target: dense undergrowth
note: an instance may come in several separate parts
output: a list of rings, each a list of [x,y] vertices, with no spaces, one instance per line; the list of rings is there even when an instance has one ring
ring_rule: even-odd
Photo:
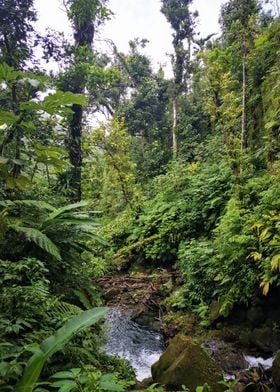
[[[77,320],[83,320],[85,312],[101,305],[101,294],[94,281],[103,274],[116,274],[140,266],[149,270],[159,267],[178,271],[181,282],[163,303],[165,309],[196,313],[204,327],[209,327],[209,314],[212,303],[217,303],[219,316],[229,317],[239,305],[249,307],[260,297],[264,303],[279,285],[280,259],[280,132],[280,54],[279,50],[280,32],[279,15],[269,12],[267,2],[230,0],[222,6],[220,20],[222,36],[202,38],[195,32],[197,13],[188,11],[191,1],[161,0],[162,10],[174,32],[173,79],[166,79],[162,67],[156,72],[152,69],[151,62],[141,51],[148,41],[138,38],[130,42],[128,54],[120,53],[113,44],[111,55],[94,50],[93,43],[95,30],[111,16],[106,0],[88,1],[66,0],[67,14],[74,30],[74,44],[57,35],[36,36],[33,25],[36,15],[32,0],[4,0],[0,10],[3,15],[0,19],[0,351],[0,391],[22,390],[19,380],[25,380],[35,356],[43,367],[25,391],[123,391],[133,389],[134,373],[124,361],[106,356],[101,349],[104,338],[100,322],[80,331]],[[56,60],[62,72],[50,76],[36,59],[32,48],[40,44],[46,60]],[[56,341],[64,325],[73,339],[62,342],[52,357],[43,355],[43,348]],[[95,112],[104,113],[111,119],[93,130],[92,117]],[[280,320],[275,319],[273,327],[279,329]]]
[[[214,300],[219,300],[221,315],[228,316],[235,304],[251,305],[256,297],[269,294],[270,287],[279,285],[279,178],[279,166],[276,162],[272,171],[248,169],[242,178],[232,175],[229,164],[222,156],[222,148],[214,137],[207,145],[207,149],[212,149],[214,143],[216,153],[214,163],[209,157],[205,161],[188,164],[178,161],[169,167],[166,174],[156,178],[149,186],[147,199],[143,203],[141,210],[128,217],[126,211],[114,223],[114,227],[108,227],[109,237],[116,251],[115,259],[117,267],[126,269],[133,262],[148,266],[177,267],[183,280],[182,286],[168,301],[171,307],[179,309],[198,310],[204,308],[204,317],[207,318],[207,309]]]

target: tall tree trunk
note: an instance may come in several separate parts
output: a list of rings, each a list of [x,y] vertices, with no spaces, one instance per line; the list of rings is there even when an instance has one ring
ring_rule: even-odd
[[[70,20],[72,21],[74,29],[75,53],[74,67],[81,63],[88,63],[92,54],[92,46],[95,30],[95,24],[98,18],[97,14],[92,10],[102,3],[98,0],[92,1],[91,9],[86,9],[90,4],[81,0],[68,0],[64,2]],[[68,140],[69,156],[70,162],[72,166],[70,182],[72,193],[71,197],[74,202],[80,201],[82,196],[81,185],[82,163],[82,125],[83,113],[84,111],[82,106],[75,104],[72,107],[73,114],[69,126],[69,142]],[[73,87],[68,89],[74,93],[82,94],[85,92],[86,82],[86,77],[81,76],[79,71],[72,82]]]
[[[240,172],[241,175],[243,171],[243,156],[247,145],[246,124],[246,82],[247,84],[246,77],[246,55],[245,53],[243,57],[242,70],[242,110],[241,131],[240,152],[241,153]]]
[[[81,105],[73,104],[72,109],[73,113],[71,121],[69,125],[69,139],[68,143],[69,147],[69,156],[70,162],[72,166],[70,182],[72,193],[71,197],[72,201],[77,202],[81,200],[81,183],[82,161],[82,151],[81,147],[82,143],[82,123],[83,109]]]
[[[173,112],[172,119],[173,117],[172,128],[172,149],[173,159],[176,159],[177,157],[177,137],[176,133],[177,123],[177,100],[175,96],[172,103],[172,110],[173,108],[172,114]]]

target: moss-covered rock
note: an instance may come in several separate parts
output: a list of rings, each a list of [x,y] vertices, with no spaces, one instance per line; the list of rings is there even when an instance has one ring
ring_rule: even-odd
[[[173,337],[179,333],[186,335],[190,335],[194,334],[197,322],[196,316],[192,313],[181,312],[177,311],[176,312],[170,311],[164,315],[163,320],[163,328],[164,334],[167,340]]]
[[[278,351],[275,358],[273,362],[272,369],[272,378],[274,383],[278,391],[280,388],[280,351]]]
[[[173,390],[180,390],[180,386],[184,385],[191,390],[189,392],[195,392],[196,386],[207,384],[211,387],[213,392],[223,391],[223,387],[216,382],[223,380],[222,370],[218,366],[196,342],[189,337],[182,335],[177,335],[171,340],[167,349],[156,363],[152,367],[152,372],[153,380]]]

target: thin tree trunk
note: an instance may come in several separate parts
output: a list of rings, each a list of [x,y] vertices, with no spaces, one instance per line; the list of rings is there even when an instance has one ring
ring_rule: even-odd
[[[240,147],[241,153],[240,174],[242,174],[243,168],[243,158],[244,152],[246,148],[247,143],[246,130],[246,79],[246,57],[245,53],[243,57],[242,72],[242,114],[241,135],[241,143]]]
[[[173,159],[176,159],[177,157],[177,137],[176,133],[177,121],[177,101],[175,97],[173,100],[172,107],[173,105],[173,115],[172,132],[172,147]]]
[[[82,123],[83,109],[81,105],[74,104],[72,107],[73,114],[72,119],[70,123],[69,130],[69,143],[68,141],[69,149],[69,156],[70,162],[72,166],[70,183],[72,192],[73,192],[72,197],[71,196],[72,201],[77,202],[81,200],[81,183],[82,161],[82,152],[81,148],[82,130]]]

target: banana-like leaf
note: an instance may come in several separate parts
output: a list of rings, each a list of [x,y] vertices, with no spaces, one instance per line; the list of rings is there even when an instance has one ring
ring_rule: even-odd
[[[62,214],[67,211],[71,211],[85,206],[88,204],[86,201],[82,201],[77,203],[67,205],[63,207],[57,209],[49,215],[46,219],[44,223],[51,221],[56,218]]]
[[[42,342],[40,346],[28,362],[22,378],[16,386],[16,392],[32,392],[34,387],[35,387],[45,362],[56,352],[60,350],[75,334],[97,322],[106,314],[108,308],[102,307],[85,311],[82,313],[74,317],[52,335]]]

